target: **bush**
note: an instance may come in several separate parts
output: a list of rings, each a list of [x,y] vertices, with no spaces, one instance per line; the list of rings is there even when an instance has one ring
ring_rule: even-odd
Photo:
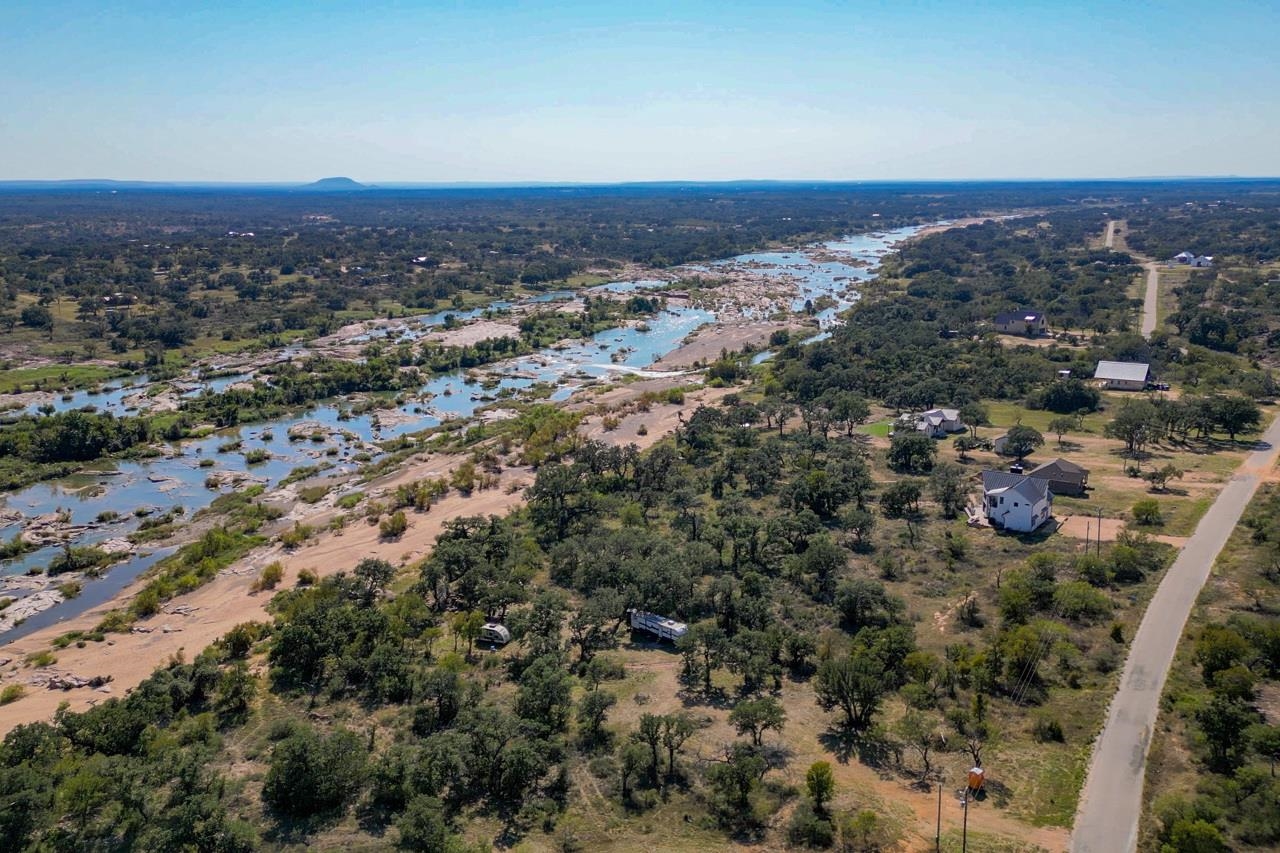
[[[244,453],[244,459],[247,465],[261,464],[267,461],[271,458],[270,452],[263,448],[256,448]]]
[[[338,731],[322,739],[310,726],[297,725],[291,734],[278,742],[273,749],[262,792],[262,799],[276,812],[295,817],[304,817],[337,810],[347,804],[358,790],[363,778],[366,752],[364,742],[354,732]]]
[[[321,485],[302,488],[298,492],[298,496],[301,501],[308,504],[314,504],[320,501],[329,491],[329,487]]]
[[[1147,498],[1137,501],[1132,508],[1132,513],[1135,519],[1140,525],[1149,526],[1160,525],[1163,520],[1159,502],[1152,498]]]
[[[809,802],[803,800],[795,809],[787,831],[788,839],[791,844],[813,848],[829,848],[835,841],[835,830],[830,820],[817,814]]]
[[[335,502],[335,506],[340,509],[345,510],[353,509],[365,496],[363,492],[355,492],[341,496]]]
[[[0,692],[0,706],[11,704],[24,696],[26,691],[23,685],[19,684],[11,684],[4,687]]]
[[[283,565],[278,560],[265,566],[257,579],[252,586],[252,591],[256,592],[274,589],[283,578],[284,569]]]
[[[1065,736],[1061,724],[1057,719],[1046,714],[1037,714],[1033,720],[1032,727],[1033,738],[1042,743],[1052,742],[1065,743]]]
[[[1111,613],[1112,603],[1106,594],[1096,589],[1085,581],[1067,581],[1058,585],[1053,595],[1054,606],[1063,618],[1078,620],[1092,620],[1104,617]]]
[[[280,539],[282,546],[288,550],[293,550],[299,547],[308,539],[313,535],[314,531],[310,526],[296,523],[295,527],[281,535]]]
[[[296,582],[296,586],[312,586],[318,583],[319,578],[316,572],[309,568],[304,568],[299,571]]]
[[[405,514],[402,510],[398,510],[387,518],[382,521],[379,526],[380,538],[391,540],[397,539],[406,532],[408,525],[407,518]]]

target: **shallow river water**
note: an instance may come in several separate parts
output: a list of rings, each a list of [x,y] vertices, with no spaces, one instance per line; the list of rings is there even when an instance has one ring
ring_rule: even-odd
[[[291,417],[222,431],[208,437],[174,444],[171,455],[142,461],[120,461],[67,478],[43,482],[0,498],[1,505],[29,517],[61,511],[70,512],[72,524],[89,527],[74,543],[81,546],[127,536],[141,521],[134,511],[142,506],[158,514],[180,505],[187,516],[209,505],[222,490],[206,488],[205,479],[216,472],[242,472],[271,488],[298,466],[332,463],[334,473],[354,469],[353,455],[370,444],[434,426],[448,419],[468,420],[479,408],[542,383],[553,386],[551,400],[564,401],[589,380],[620,372],[660,375],[644,369],[679,346],[690,333],[716,318],[709,310],[678,306],[649,319],[643,326],[618,327],[563,348],[547,348],[529,356],[478,368],[499,378],[496,385],[467,384],[463,371],[433,377],[392,418],[384,410],[352,415],[349,402],[331,401]],[[825,242],[799,251],[752,253],[688,269],[707,273],[722,265],[749,264],[763,274],[793,277],[798,283],[791,310],[802,311],[807,300],[831,297],[836,305],[818,313],[822,337],[859,295],[851,285],[872,278],[891,246],[920,230],[912,227]],[[34,616],[2,636],[2,643],[78,614],[108,599],[164,554],[144,545],[137,553],[112,567],[104,577],[85,581],[82,595]],[[100,393],[78,392],[53,404],[57,411],[88,406],[124,414],[128,397],[145,391],[147,377],[136,377]],[[462,322],[512,305],[502,302],[469,311],[441,311],[411,319],[397,328],[398,339],[414,339],[442,325],[449,314]],[[39,572],[56,554],[59,546],[49,546],[0,565],[0,579]],[[590,289],[627,292],[661,286],[665,281],[616,281]],[[220,390],[251,376],[243,374],[193,384],[186,394]],[[317,422],[322,440],[290,440],[290,427]],[[261,447],[272,455],[266,462],[248,465],[242,453]],[[574,297],[569,291],[542,294],[529,301],[548,302]],[[355,340],[368,341],[390,336],[387,329],[377,328]],[[118,513],[119,519],[106,524],[94,521],[104,512]],[[15,599],[28,593],[22,587],[0,591]],[[19,531],[18,523],[0,531],[6,539]],[[220,447],[240,441],[239,450],[219,452]]]

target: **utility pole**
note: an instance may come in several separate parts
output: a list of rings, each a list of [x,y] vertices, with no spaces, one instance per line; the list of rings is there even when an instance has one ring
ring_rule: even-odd
[[[967,853],[967,810],[968,806],[969,790],[968,784],[966,779],[966,786],[963,801],[962,845],[962,853]]]
[[[937,813],[937,819],[935,841],[935,852],[940,853],[940,836],[941,816],[942,800],[944,784],[944,777],[941,771],[938,775],[938,790]]]
[[[1100,508],[1098,511],[1097,540],[1097,544],[1096,555],[1100,556],[1102,540],[1102,511]]]

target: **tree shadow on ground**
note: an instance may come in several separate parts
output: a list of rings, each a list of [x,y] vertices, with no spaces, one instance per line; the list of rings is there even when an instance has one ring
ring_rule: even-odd
[[[860,763],[879,771],[882,776],[891,775],[891,771],[900,761],[900,754],[892,742],[882,733],[873,731],[865,732],[855,731],[842,726],[831,726],[817,738],[822,745],[834,754],[840,763],[846,764],[855,756]]]

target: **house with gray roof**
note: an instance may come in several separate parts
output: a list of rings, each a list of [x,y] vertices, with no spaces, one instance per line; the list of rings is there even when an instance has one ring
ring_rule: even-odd
[[[1033,478],[1027,475],[988,470],[982,473],[983,511],[989,523],[996,528],[1025,533],[1033,532],[1052,518],[1053,495],[1049,488],[1047,480]]]
[[[1038,466],[1027,473],[1030,477],[1046,481],[1051,492],[1056,495],[1083,496],[1087,487],[1089,471],[1077,464],[1061,458],[1057,458]]]
[[[1100,381],[1103,388],[1110,390],[1140,391],[1145,389],[1151,377],[1150,365],[1146,363],[1111,361],[1099,361],[1093,379]]]
[[[1031,310],[1018,310],[998,313],[993,319],[993,326],[1002,333],[1032,336],[1041,335],[1047,333],[1047,322],[1043,313]]]

